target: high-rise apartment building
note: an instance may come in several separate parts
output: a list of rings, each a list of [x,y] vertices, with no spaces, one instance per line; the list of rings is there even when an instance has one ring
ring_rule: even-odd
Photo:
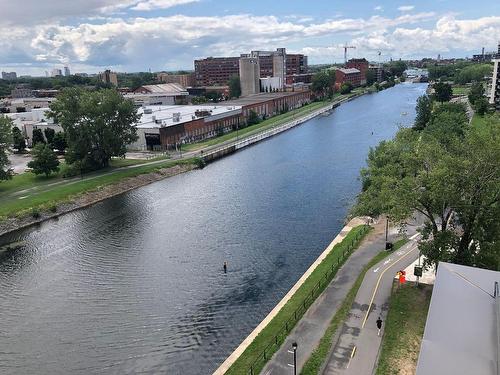
[[[16,72],[3,72],[2,70],[2,79],[7,80],[13,80],[17,79],[17,75]]]
[[[494,106],[497,111],[500,111],[500,57],[492,60],[494,64],[491,88],[489,96],[489,103]],[[499,47],[499,55],[500,53],[500,45]]]
[[[102,82],[110,84],[116,87],[118,86],[117,74],[114,72],[109,71],[111,70],[106,70],[103,72],[99,73],[98,78]]]
[[[64,75],[66,76],[70,76],[71,74],[70,75],[70,71],[69,67],[65,66],[64,69]]]
[[[62,76],[62,70],[57,68],[53,68],[55,69],[52,69],[51,73],[51,77],[57,77]]]
[[[220,57],[216,58],[210,57],[208,58],[194,61],[195,71],[195,81],[197,86],[208,86],[227,85],[231,77],[235,76],[239,76],[239,57]]]
[[[216,58],[210,57],[205,59],[195,60],[195,85],[200,86],[227,85],[231,76],[240,76],[239,61],[241,57],[245,58],[250,57],[258,58],[260,69],[260,78],[281,76],[282,83],[286,81],[286,76],[307,73],[308,69],[307,56],[300,54],[286,54],[285,48],[279,48],[275,51],[252,51],[248,54],[241,54],[240,57],[222,57]]]

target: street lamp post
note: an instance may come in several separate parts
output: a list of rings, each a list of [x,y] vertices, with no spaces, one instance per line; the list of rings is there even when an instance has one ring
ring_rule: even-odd
[[[293,366],[294,371],[294,375],[297,375],[297,348],[298,346],[296,342],[293,342],[292,345],[294,359]]]

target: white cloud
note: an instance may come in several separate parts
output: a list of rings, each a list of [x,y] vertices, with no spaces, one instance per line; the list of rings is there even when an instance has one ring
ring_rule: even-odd
[[[414,9],[416,7],[412,5],[407,5],[405,6],[401,6],[397,8],[399,11],[404,12],[410,11]]]
[[[375,6],[374,9],[376,11],[383,11],[383,7],[379,5],[377,6]]]
[[[136,5],[131,8],[132,10],[141,11],[148,11],[156,9],[164,9],[169,8],[180,5],[197,2],[200,0],[145,0],[143,1],[139,1]]]
[[[393,18],[377,16],[366,18],[328,20],[321,23],[310,23],[299,17],[256,16],[243,14],[214,17],[192,17],[181,15],[163,17],[123,19],[119,18],[95,18],[91,21],[75,25],[66,25],[59,23],[34,26],[0,26],[0,54],[1,68],[38,69],[42,71],[59,64],[69,64],[75,72],[74,66],[93,72],[107,66],[118,70],[133,70],[192,68],[192,59],[210,56],[236,55],[254,49],[266,49],[295,46],[294,52],[303,52],[311,56],[310,62],[342,61],[343,52],[340,44],[346,41],[358,48],[349,51],[350,56],[365,56],[376,60],[376,52],[381,49],[383,56],[406,57],[437,55],[452,51],[476,51],[482,46],[496,46],[500,24],[500,15],[468,20],[457,19],[457,15],[448,15],[438,18],[433,12],[404,15]],[[434,26],[427,28],[416,26],[422,21],[436,20]]]

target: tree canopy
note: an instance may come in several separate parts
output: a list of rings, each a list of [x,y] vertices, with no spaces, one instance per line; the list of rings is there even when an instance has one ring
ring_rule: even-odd
[[[59,162],[56,155],[52,149],[50,145],[46,144],[39,143],[33,148],[32,152],[33,160],[28,163],[28,167],[32,169],[33,173],[38,174],[44,174],[48,176],[53,172],[59,171]]]
[[[417,100],[416,109],[416,116],[414,124],[414,128],[417,130],[423,130],[431,118],[432,102],[429,96],[425,95],[421,95]]]
[[[368,154],[367,167],[361,172],[363,188],[353,213],[374,215],[385,214],[396,222],[403,223],[415,213],[425,218],[420,249],[427,258],[426,265],[436,265],[440,260],[499,270],[500,225],[496,218],[500,217],[500,120],[491,118],[479,126],[469,127],[463,108],[448,106],[433,114],[424,130],[401,129],[393,140],[382,142]]]
[[[11,119],[5,116],[0,116],[0,181],[10,179],[12,174],[8,167],[10,163],[8,159],[7,152],[9,147],[12,142],[12,128],[13,124]]]
[[[446,102],[450,100],[452,96],[452,88],[450,84],[443,82],[438,82],[433,85],[435,92],[434,97],[435,95],[436,101],[437,100],[441,102]]]
[[[123,156],[126,151],[126,146],[137,139],[135,124],[140,118],[132,102],[123,98],[117,91],[110,89],[95,91],[88,91],[75,88],[65,89],[58,97],[58,100],[52,103],[48,115],[56,121],[64,130],[68,147],[66,162],[70,164],[78,162],[82,169],[87,170],[102,168],[107,166],[112,156]]]
[[[240,80],[238,76],[234,76],[232,77],[231,77],[228,84],[229,86],[230,97],[233,98],[239,98],[241,95],[241,87]]]

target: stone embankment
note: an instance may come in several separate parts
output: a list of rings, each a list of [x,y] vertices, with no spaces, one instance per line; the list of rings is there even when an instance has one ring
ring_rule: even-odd
[[[182,173],[195,169],[197,166],[193,164],[183,164],[167,168],[163,168],[153,172],[126,178],[118,182],[84,193],[69,201],[61,203],[56,205],[54,212],[48,210],[40,212],[39,217],[35,217],[31,214],[27,214],[19,217],[8,218],[4,221],[0,222],[0,236],[19,229],[25,228],[79,209],[87,207],[104,200],[124,193],[142,186]]]

